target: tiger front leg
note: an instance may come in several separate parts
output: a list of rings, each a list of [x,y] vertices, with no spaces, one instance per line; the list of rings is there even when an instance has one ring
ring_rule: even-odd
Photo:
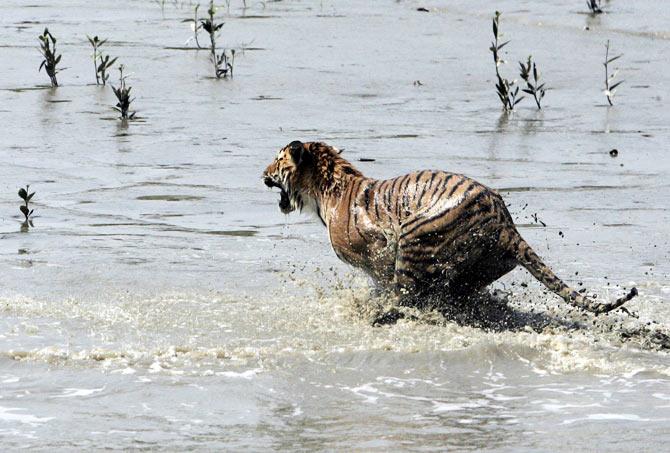
[[[393,291],[394,306],[382,313],[374,320],[373,325],[392,324],[407,316],[400,307],[414,307],[421,308],[426,306],[428,290],[431,286],[431,272],[439,273],[433,259],[426,260],[418,258],[410,244],[400,241],[397,248],[392,281],[389,289]]]
[[[401,305],[422,308],[430,307],[433,303],[438,302],[454,289],[452,287],[454,274],[453,261],[450,257],[449,250],[445,251],[441,245],[435,245],[432,237],[423,236],[401,239],[398,243],[396,254],[394,276],[394,289]]]

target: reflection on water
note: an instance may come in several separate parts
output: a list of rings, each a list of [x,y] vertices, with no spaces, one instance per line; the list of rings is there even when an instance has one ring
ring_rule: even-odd
[[[231,3],[221,42],[238,49],[235,80],[214,81],[207,53],[185,51],[193,4],[126,0],[100,6],[84,1],[27,6],[22,1],[8,0],[0,8],[7,27],[0,28],[2,149],[0,216],[0,430],[4,448],[66,449],[141,448],[256,450],[631,450],[642,445],[661,451],[668,440],[670,362],[667,355],[670,314],[667,166],[668,121],[659,87],[668,86],[666,66],[667,12],[656,4],[610,2],[607,14],[591,18],[568,0],[520,10],[514,1],[497,2],[509,40],[506,71],[532,53],[550,87],[541,112],[525,101],[513,114],[500,114],[489,53],[491,2],[456,1],[421,12],[413,4],[376,2],[305,2]],[[295,139],[330,141],[371,177],[391,177],[417,168],[437,168],[468,174],[501,191],[528,241],[565,281],[610,299],[635,283],[641,294],[624,311],[598,317],[572,310],[519,270],[495,285],[500,297],[476,297],[467,305],[445,305],[441,311],[407,310],[397,323],[375,328],[370,323],[391,301],[370,295],[369,283],[334,258],[322,226],[305,216],[283,216],[258,176],[278,147]],[[108,52],[128,67],[141,121],[119,122],[111,89],[94,85],[86,33],[110,38]],[[56,90],[44,86],[34,39],[45,23],[57,35],[65,67]],[[602,76],[603,40],[607,34],[622,53],[623,84],[613,108],[603,107]],[[29,183],[37,192],[34,227],[23,229],[15,190]]]

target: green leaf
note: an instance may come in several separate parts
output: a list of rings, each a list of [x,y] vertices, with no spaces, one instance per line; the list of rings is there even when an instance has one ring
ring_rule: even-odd
[[[623,80],[621,81],[620,81],[612,85],[609,89],[610,92],[618,87],[618,86],[624,82]]]
[[[607,64],[611,63],[616,60],[622,57],[624,55],[622,54],[611,58],[608,60],[607,59]]]
[[[19,197],[25,200],[27,197],[27,193],[25,189],[24,188],[20,188],[18,192]]]

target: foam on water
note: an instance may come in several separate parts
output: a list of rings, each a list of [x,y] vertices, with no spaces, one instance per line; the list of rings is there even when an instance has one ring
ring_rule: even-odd
[[[464,354],[486,360],[502,356],[518,361],[537,374],[576,372],[635,374],[651,372],[670,377],[670,358],[649,338],[668,328],[661,325],[652,330],[624,314],[595,317],[568,309],[554,299],[547,300],[548,309],[521,302],[513,295],[509,306],[499,299],[491,311],[497,316],[502,305],[507,311],[496,328],[484,329],[445,318],[442,312],[402,308],[407,316],[391,326],[373,327],[371,321],[380,311],[389,308],[393,302],[386,298],[371,296],[365,284],[329,291],[300,281],[296,291],[245,297],[214,293],[167,294],[150,297],[121,296],[97,301],[70,299],[50,301],[20,297],[0,299],[7,320],[15,319],[18,326],[29,320],[32,329],[12,328],[0,355],[16,360],[98,368],[119,373],[133,373],[140,368],[153,373],[211,375],[251,378],[260,371],[280,367],[283,361],[301,357],[309,360],[337,362],[339,356],[357,352],[446,353],[456,360]],[[32,348],[10,347],[27,343],[34,344]]]
[[[34,426],[40,424],[45,423],[52,419],[52,417],[40,417],[30,414],[25,413],[25,408],[18,408],[4,407],[0,406],[0,421],[5,422],[9,422],[25,424],[32,425]]]

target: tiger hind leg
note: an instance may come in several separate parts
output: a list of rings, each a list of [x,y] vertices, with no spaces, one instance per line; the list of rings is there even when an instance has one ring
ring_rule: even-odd
[[[403,253],[403,247],[398,247],[393,284],[398,307],[391,308],[377,316],[373,322],[375,326],[393,324],[399,320],[407,317],[400,307],[413,307],[421,309],[431,308],[436,309],[443,313],[469,310],[467,306],[491,283],[512,270],[517,264],[508,254],[500,253],[487,247],[471,247],[467,254],[459,246],[449,250],[450,253],[457,254],[462,258],[456,262],[452,261],[449,253],[443,253],[437,258],[417,259],[408,248],[408,253]]]

